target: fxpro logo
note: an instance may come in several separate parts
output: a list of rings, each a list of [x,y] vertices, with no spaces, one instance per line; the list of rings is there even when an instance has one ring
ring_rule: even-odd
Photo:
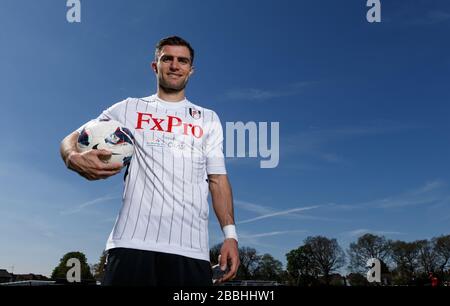
[[[270,148],[269,145],[269,137],[268,122],[248,122],[244,124],[243,122],[226,122],[225,153],[226,157],[235,157],[242,158],[247,157],[254,158],[259,157],[265,159],[260,161],[260,168],[274,168],[278,166],[279,162],[279,122],[270,122]]]

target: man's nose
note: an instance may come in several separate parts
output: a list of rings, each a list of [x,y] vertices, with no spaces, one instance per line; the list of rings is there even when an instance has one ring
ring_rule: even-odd
[[[179,68],[179,63],[177,59],[173,59],[175,60],[171,61],[170,68],[172,70],[178,70]]]

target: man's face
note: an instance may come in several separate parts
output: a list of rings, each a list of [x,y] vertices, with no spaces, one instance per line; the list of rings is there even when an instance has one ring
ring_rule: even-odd
[[[157,61],[152,63],[152,67],[157,75],[158,81],[158,85],[168,92],[177,92],[184,89],[193,70],[190,53],[188,48],[184,46],[175,46],[165,45],[158,55]]]

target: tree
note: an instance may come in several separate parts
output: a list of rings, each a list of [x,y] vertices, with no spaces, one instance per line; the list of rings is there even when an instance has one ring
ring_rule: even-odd
[[[418,265],[418,250],[417,243],[413,242],[396,241],[391,243],[391,257],[396,266],[394,270],[395,277],[394,278],[394,282],[398,284],[408,284],[415,279]]]
[[[286,254],[287,262],[287,270],[292,279],[294,279],[297,286],[309,286],[314,284],[317,280],[318,272],[317,268],[313,265],[312,251],[310,245],[303,245],[296,249],[292,250]]]
[[[297,284],[297,279],[294,279],[290,273],[287,270],[283,270],[280,275],[280,282],[285,285],[292,286],[296,286]]]
[[[303,246],[286,254],[287,258],[287,270],[293,277],[298,279],[297,285],[302,286],[309,286],[317,284],[320,276],[322,276],[326,285],[330,285],[330,277],[331,273],[342,267],[345,263],[345,254],[338,244],[336,239],[330,239],[320,236],[306,238]]]
[[[240,279],[248,279],[246,280],[254,279],[254,273],[259,263],[260,257],[257,253],[256,249],[248,247],[240,247],[239,250],[240,266],[238,270],[237,277],[235,278]]]
[[[106,263],[107,255],[107,250],[103,251],[99,259],[99,263],[98,263],[93,266],[94,274],[94,278],[98,281],[102,281],[104,275]]]
[[[410,284],[421,285],[429,283],[429,273],[438,273],[442,279],[446,279],[445,268],[449,266],[450,256],[450,235],[433,238],[432,240],[418,240],[410,243],[399,241],[392,243],[391,248],[392,249],[391,256],[393,260],[397,265],[396,269],[394,270],[395,274],[394,281],[398,284]]]
[[[218,264],[218,258],[220,254],[221,246],[222,248],[222,243],[219,243],[210,248],[210,252],[209,253],[210,257],[210,261],[212,265],[214,265]]]
[[[59,265],[55,267],[50,278],[55,279],[66,279],[67,271],[72,268],[66,265],[68,260],[72,258],[76,258],[80,261],[81,271],[81,280],[93,280],[94,278],[90,270],[90,268],[87,262],[86,256],[81,252],[69,252],[64,255],[60,260]]]
[[[417,247],[418,255],[418,264],[419,262],[421,272],[426,274],[427,276],[430,272],[434,273],[437,269],[437,254],[433,245],[429,240],[419,240],[415,242],[415,243]]]
[[[281,281],[282,267],[282,263],[274,258],[269,254],[265,254],[260,257],[257,267],[254,272],[254,278],[260,280],[270,280]]]
[[[368,286],[369,284],[365,275],[358,273],[350,273],[346,278],[348,283],[352,286]]]
[[[441,236],[437,237],[432,240],[437,257],[437,265],[439,270],[441,274],[444,274],[445,268],[450,269],[450,235],[445,235],[447,236]]]
[[[390,254],[390,242],[383,236],[378,236],[368,233],[358,238],[357,242],[351,243],[349,247],[348,254],[350,259],[350,263],[348,268],[353,272],[358,273],[365,273],[367,270],[366,265],[367,261],[371,258],[376,258],[385,263]]]
[[[305,245],[309,246],[311,250],[311,254],[312,264],[315,269],[324,277],[325,284],[328,285],[330,284],[330,274],[340,268],[345,264],[345,254],[342,249],[339,245],[336,239],[331,239],[321,236],[317,236],[313,237],[308,237],[305,241]]]

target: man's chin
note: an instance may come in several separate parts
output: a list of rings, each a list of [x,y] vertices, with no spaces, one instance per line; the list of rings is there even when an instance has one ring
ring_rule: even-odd
[[[185,88],[185,86],[172,86],[162,85],[162,83],[159,87],[163,90],[168,93],[178,93],[184,90]]]
[[[180,92],[184,90],[186,86],[186,84],[167,84],[165,81],[164,83],[160,83],[159,86],[162,89],[166,92],[171,93],[176,93]]]

